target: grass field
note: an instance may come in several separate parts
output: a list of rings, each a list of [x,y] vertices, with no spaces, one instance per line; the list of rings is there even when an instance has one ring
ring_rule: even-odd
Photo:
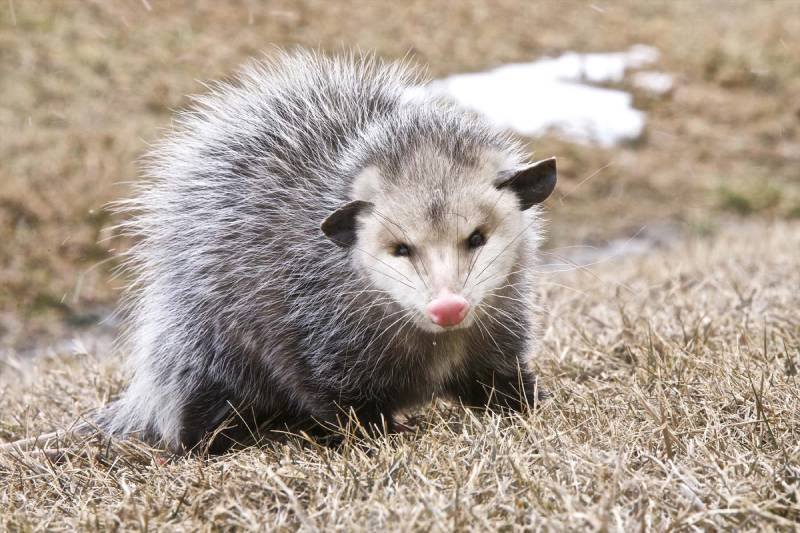
[[[534,365],[555,396],[532,415],[508,419],[478,415],[444,404],[423,412],[415,433],[379,440],[355,440],[337,451],[297,441],[254,448],[216,459],[180,458],[174,460],[135,444],[90,441],[56,465],[43,456],[0,455],[0,475],[7,483],[0,491],[0,525],[10,530],[92,528],[211,530],[219,526],[360,530],[487,530],[503,528],[646,530],[796,528],[800,517],[800,389],[798,379],[800,337],[797,250],[800,246],[800,224],[746,223],[638,260],[555,276],[544,290],[548,304],[543,345]],[[102,404],[123,386],[117,363],[83,354],[42,360],[24,382],[6,386],[2,392],[0,437],[11,438],[68,425],[77,414]]]
[[[115,305],[124,281],[111,277],[117,251],[129,245],[112,231],[116,221],[103,206],[129,193],[127,182],[137,179],[137,160],[192,93],[203,92],[200,81],[227,76],[249,57],[278,46],[359,47],[393,59],[409,55],[438,76],[569,51],[618,51],[637,43],[651,44],[663,52],[657,68],[676,75],[676,89],[665,98],[634,92],[637,106],[649,113],[647,136],[634,144],[608,149],[573,144],[553,136],[530,141],[536,156],[559,156],[560,188],[547,205],[551,233],[546,248],[561,254],[645,234],[656,249],[542,277],[545,335],[534,365],[554,398],[532,415],[510,419],[476,415],[443,403],[421,413],[416,432],[377,441],[352,442],[335,451],[291,440],[214,459],[169,458],[135,443],[90,442],[58,463],[41,456],[0,454],[0,531],[112,528],[150,530],[210,530],[222,526],[358,530],[631,529],[798,529],[800,522],[800,150],[800,3],[789,0],[770,2],[523,2],[519,0],[385,3],[360,0],[288,2],[6,1],[0,7],[0,438],[4,441],[63,426],[118,394],[126,382],[116,355],[61,348],[64,340],[96,338],[99,323]]]

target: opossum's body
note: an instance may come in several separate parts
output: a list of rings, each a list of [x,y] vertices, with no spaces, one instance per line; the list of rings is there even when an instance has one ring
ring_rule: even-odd
[[[531,283],[539,226],[536,208],[527,209],[547,197],[556,179],[553,161],[525,169],[520,151],[510,139],[459,108],[428,99],[407,97],[406,89],[414,81],[406,68],[369,59],[327,58],[300,52],[248,68],[235,84],[219,84],[180,119],[178,127],[153,152],[149,168],[152,179],[124,209],[133,214],[125,228],[139,239],[130,263],[136,274],[129,305],[132,382],[122,398],[107,410],[100,423],[116,435],[136,434],[176,450],[193,448],[229,418],[228,429],[215,436],[215,448],[222,449],[262,427],[282,429],[336,423],[340,416],[352,413],[367,427],[392,426],[394,413],[440,396],[470,404],[522,408],[533,399],[535,380],[527,366],[533,336]]]

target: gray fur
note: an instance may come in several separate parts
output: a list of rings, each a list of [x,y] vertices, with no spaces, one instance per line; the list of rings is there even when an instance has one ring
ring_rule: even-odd
[[[344,410],[352,410],[363,423],[393,425],[393,415],[440,395],[475,405],[525,407],[518,397],[532,394],[535,381],[527,366],[534,338],[533,269],[540,226],[537,207],[519,214],[523,229],[504,253],[510,267],[496,274],[489,266],[487,306],[475,309],[481,322],[453,331],[432,332],[395,320],[405,307],[374,285],[374,276],[358,268],[357,247],[338,247],[319,230],[323,219],[353,198],[354,178],[368,165],[380,169],[381,188],[398,203],[397,212],[380,214],[397,220],[444,219],[466,199],[460,193],[489,157],[507,172],[523,168],[522,151],[508,136],[453,105],[419,96],[409,98],[407,89],[420,81],[408,66],[367,57],[325,57],[309,52],[297,52],[249,65],[232,83],[219,83],[178,118],[176,128],[153,150],[147,165],[148,179],[133,199],[118,204],[127,221],[122,228],[139,241],[130,252],[128,267],[135,276],[128,297],[127,348],[133,380],[121,398],[106,410],[100,423],[114,435],[136,435],[178,450],[193,447],[231,415],[242,422],[220,449],[254,431],[254,425],[277,429],[303,427],[309,420],[333,424]],[[494,203],[511,198],[489,184]],[[424,291],[415,278],[413,295]],[[475,272],[471,284],[488,274]]]

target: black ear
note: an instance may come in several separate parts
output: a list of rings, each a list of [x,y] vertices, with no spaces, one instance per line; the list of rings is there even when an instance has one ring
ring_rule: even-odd
[[[358,200],[347,203],[342,206],[328,216],[321,224],[321,229],[328,238],[340,247],[348,247],[353,245],[356,241],[357,215],[365,209],[370,209],[373,205],[372,203]]]
[[[503,177],[497,184],[497,189],[509,188],[519,197],[522,210],[526,210],[536,204],[543,202],[554,190],[557,180],[557,173],[556,158],[552,157],[535,163],[507,177]]]

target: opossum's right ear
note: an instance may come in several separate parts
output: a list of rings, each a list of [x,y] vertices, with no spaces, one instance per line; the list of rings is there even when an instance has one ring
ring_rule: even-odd
[[[522,210],[526,210],[536,204],[543,202],[554,190],[557,179],[557,172],[556,159],[555,157],[536,162],[513,174],[504,176],[496,183],[497,189],[509,188],[518,196]]]
[[[371,209],[373,204],[365,201],[357,200],[348,203],[342,206],[329,215],[321,224],[321,228],[324,234],[333,242],[337,245],[344,248],[352,246],[356,242],[357,216],[361,213]]]

